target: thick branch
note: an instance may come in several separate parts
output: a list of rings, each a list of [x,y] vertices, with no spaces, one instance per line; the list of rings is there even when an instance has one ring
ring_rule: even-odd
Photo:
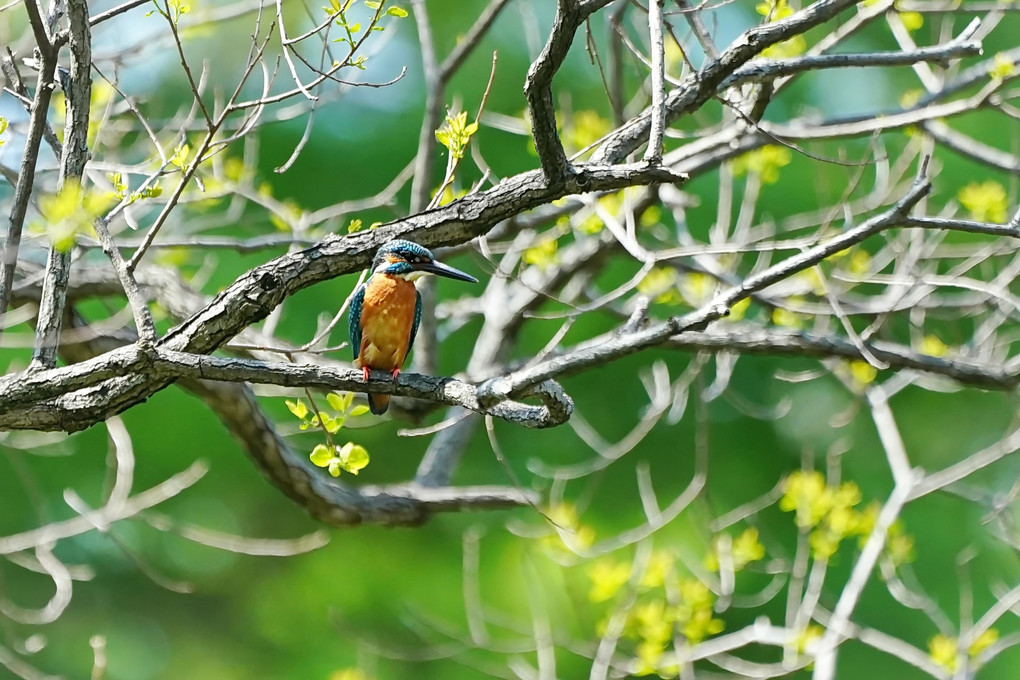
[[[537,498],[527,492],[505,487],[450,487],[427,489],[414,484],[370,487],[348,487],[330,478],[323,470],[312,465],[307,456],[298,454],[279,436],[273,423],[268,420],[247,385],[198,380],[185,380],[183,386],[205,400],[229,429],[241,442],[248,454],[266,477],[314,518],[335,526],[348,526],[366,523],[393,525],[415,525],[423,523],[436,511],[489,510],[536,503]]]
[[[87,139],[91,99],[91,39],[88,20],[88,9],[85,0],[68,0],[70,63],[70,71],[65,81],[66,109],[64,136],[60,166],[60,190],[79,185],[89,156]],[[55,367],[71,261],[71,251],[62,251],[51,244],[48,255],[47,268],[39,310],[32,364],[33,368],[50,368]]]
[[[488,405],[479,404],[475,386],[453,379],[402,373],[395,382],[384,376],[385,372],[374,372],[368,384],[362,381],[361,370],[214,357],[178,352],[159,348],[147,350],[137,345],[130,345],[68,367],[0,378],[0,394],[4,395],[4,412],[0,417],[0,429],[79,430],[122,411],[138,401],[136,391],[128,390],[120,394],[107,395],[105,382],[126,376],[145,376],[148,386],[164,385],[181,378],[260,383],[292,387],[310,387],[330,390],[363,391],[412,397],[462,407],[529,427],[551,427],[565,422],[572,410],[572,403],[557,387],[541,386],[534,392],[546,405],[535,406],[509,401]]]
[[[264,318],[289,295],[314,284],[367,267],[379,246],[395,238],[407,238],[430,248],[461,243],[488,232],[496,223],[569,194],[620,189],[630,186],[654,183],[680,183],[686,178],[663,168],[650,168],[642,164],[613,166],[582,165],[566,184],[554,185],[545,180],[540,171],[527,172],[504,180],[490,190],[467,196],[448,205],[392,222],[380,228],[343,237],[329,236],[313,247],[279,257],[244,274],[222,292],[204,309],[168,333],[160,344],[169,349],[199,353],[210,353],[246,327]]]
[[[538,498],[528,492],[513,488],[493,487],[448,487],[426,490],[412,484],[383,487],[351,488],[331,479],[322,469],[314,467],[306,456],[295,452],[277,431],[276,426],[264,413],[250,387],[245,383],[183,378],[176,384],[203,400],[237,439],[257,467],[270,481],[315,518],[338,527],[364,523],[378,523],[392,525],[421,524],[434,512],[457,510],[487,510],[536,503]],[[109,347],[110,342],[104,338],[83,343],[62,344],[63,355],[68,361],[86,362]],[[77,321],[71,317],[64,325],[72,329]],[[160,301],[167,304],[165,290]]]
[[[40,55],[36,91],[31,107],[29,128],[10,213],[0,272],[0,333],[3,333],[3,320],[9,304],[24,222],[34,183],[37,162],[42,137],[47,125],[46,119],[51,97],[57,56],[46,38],[46,30],[36,0],[26,0],[25,6],[37,38]]]
[[[557,0],[557,10],[549,38],[541,53],[529,69],[524,88],[528,103],[534,141],[546,177],[551,184],[565,181],[572,171],[566,156],[556,128],[556,113],[552,90],[553,78],[565,59],[580,24],[593,12],[607,4],[608,0],[599,0],[582,3],[577,0]]]

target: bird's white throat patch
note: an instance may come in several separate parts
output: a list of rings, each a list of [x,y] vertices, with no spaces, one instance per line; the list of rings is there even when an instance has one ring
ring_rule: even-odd
[[[375,274],[390,276],[411,282],[413,282],[431,273],[424,271],[412,271],[405,274],[394,274],[386,272],[387,267],[393,263],[383,262],[372,272]]]

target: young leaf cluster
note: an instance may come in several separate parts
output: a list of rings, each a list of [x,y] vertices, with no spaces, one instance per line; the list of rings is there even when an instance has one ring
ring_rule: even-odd
[[[168,0],[161,6],[158,0],[153,0],[154,10],[150,10],[146,15],[147,16],[157,13],[165,18],[169,18],[176,27],[182,15],[190,12],[191,6],[183,0]]]
[[[379,1],[367,0],[363,4],[374,13],[365,32],[360,21],[351,22],[348,18],[348,13],[355,0],[330,0],[330,4],[322,7],[323,11],[330,16],[335,18],[335,24],[343,31],[343,35],[332,41],[347,44],[351,50],[351,54],[348,58],[348,64],[364,71],[366,58],[363,56],[352,57],[368,33],[385,30],[385,27],[378,24],[381,17],[384,3]],[[407,10],[396,6],[392,6],[386,9],[385,14],[396,18],[404,18],[408,16]],[[338,62],[333,66],[341,66]],[[359,32],[363,37],[358,37]]]
[[[290,412],[301,421],[300,429],[322,428],[327,442],[316,444],[309,456],[312,463],[319,467],[326,468],[333,477],[339,477],[342,470],[355,475],[368,465],[370,459],[367,450],[362,446],[349,441],[339,446],[334,440],[334,435],[338,434],[348,418],[361,416],[369,411],[366,405],[353,405],[354,393],[343,393],[331,392],[325,398],[334,412],[320,411],[314,414],[302,400],[286,400],[286,405]]]
[[[39,200],[40,218],[32,224],[33,231],[46,234],[56,250],[63,253],[69,251],[75,244],[77,234],[90,232],[94,221],[104,214],[117,199],[117,195],[111,192],[83,188],[77,183],[69,182],[55,194],[41,196]]]

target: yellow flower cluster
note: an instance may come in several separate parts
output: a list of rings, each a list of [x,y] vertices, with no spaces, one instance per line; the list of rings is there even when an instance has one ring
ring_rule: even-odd
[[[949,348],[941,339],[934,335],[928,334],[922,340],[919,349],[920,353],[930,356],[937,357],[941,357],[945,356],[950,352]]]
[[[651,298],[657,303],[664,304],[678,304],[683,301],[676,286],[679,275],[673,267],[660,266],[652,269],[639,283],[637,287],[638,292]]]
[[[638,578],[632,580],[633,563],[604,557],[590,565],[586,571],[590,583],[589,600],[594,603],[602,603],[614,599],[629,583],[636,583],[638,601],[628,612],[622,636],[633,643],[635,667],[632,672],[637,675],[657,674],[664,678],[676,677],[681,670],[678,662],[665,654],[680,634],[688,644],[694,645],[723,630],[724,622],[714,617],[715,596],[705,584],[694,578],[680,576],[677,571],[675,554],[666,550],[655,550],[651,555]],[[747,540],[736,539],[733,554],[749,552],[748,559],[760,559],[758,547],[745,546]],[[604,634],[608,620],[599,624],[599,633]],[[757,532],[752,537],[757,544]],[[760,555],[765,553],[761,546]]]
[[[759,531],[754,528],[747,528],[736,538],[731,540],[728,550],[731,567],[735,572],[741,570],[752,562],[759,561],[765,557],[765,548],[759,539]],[[722,550],[722,542],[729,537],[717,536],[713,542],[711,550],[705,561],[705,567],[711,571],[718,572],[720,568],[720,554]]]
[[[877,502],[870,504],[862,510],[856,508],[861,503],[861,491],[854,482],[844,482],[837,486],[828,485],[823,475],[816,471],[796,471],[788,476],[783,485],[783,495],[778,503],[781,510],[795,513],[796,525],[803,530],[810,530],[810,543],[814,557],[818,559],[827,559],[835,554],[844,539],[857,536],[861,545],[872,532],[879,513],[879,506]],[[905,534],[900,523],[896,522],[890,527],[886,540],[886,552],[895,565],[913,560],[913,542],[911,537]]]
[[[759,149],[745,153],[732,161],[732,168],[735,176],[740,176],[747,174],[758,175],[763,183],[772,184],[778,181],[780,168],[784,167],[792,161],[792,154],[786,147],[774,145],[766,145]]]
[[[117,202],[116,193],[81,187],[78,183],[69,181],[55,194],[41,196],[39,200],[40,217],[31,224],[32,232],[47,234],[57,252],[67,252],[74,246],[76,238],[79,234],[94,234],[92,224]]]
[[[524,263],[530,265],[535,266],[542,270],[546,270],[559,262],[558,247],[558,243],[556,237],[545,237],[535,245],[525,250],[522,256]]]
[[[1005,53],[1000,52],[995,55],[991,66],[989,69],[989,74],[993,80],[1004,80],[1015,73],[1016,67],[1012,59]]]
[[[569,503],[558,503],[546,509],[546,516],[551,523],[555,525],[554,529],[542,537],[540,544],[549,556],[555,558],[560,558],[574,553],[573,548],[585,548],[591,546],[595,539],[595,530],[590,526],[582,523],[576,507]],[[565,533],[568,537],[567,542],[561,537]]]
[[[561,136],[562,141],[569,154],[573,153],[592,145],[607,134],[612,128],[610,122],[593,110],[583,110],[577,112],[573,115],[569,125],[565,126]]]
[[[804,36],[799,34],[789,39],[782,41],[771,46],[762,51],[762,56],[772,59],[785,59],[797,56],[804,53],[808,47]],[[756,11],[766,18],[767,23],[779,21],[794,15],[794,9],[788,5],[787,0],[767,0],[756,5]]]
[[[939,633],[929,640],[928,646],[931,659],[937,664],[950,672],[955,672],[958,666],[959,642],[958,638]],[[999,632],[994,628],[988,628],[971,643],[966,651],[968,657],[975,659],[986,649],[999,640]]]
[[[958,197],[960,202],[974,220],[1001,223],[1005,222],[1007,217],[1007,195],[1004,187],[997,182],[989,180],[982,183],[970,183],[959,192]]]
[[[622,213],[627,191],[635,192],[636,188],[604,194],[598,200],[599,207],[606,213],[616,216],[621,220],[625,219]],[[598,212],[591,210],[587,216],[577,224],[577,230],[583,234],[590,235],[599,233],[605,226]],[[638,221],[638,226],[646,228],[658,224],[661,220],[661,211],[659,207],[654,205],[649,207],[642,212]]]
[[[671,305],[685,304],[694,308],[699,308],[711,302],[719,287],[717,280],[709,274],[698,272],[689,272],[681,275],[675,268],[667,266],[656,266],[638,284],[636,291],[651,298],[657,303]],[[743,318],[750,306],[750,298],[744,298],[731,306],[727,321],[738,321]]]

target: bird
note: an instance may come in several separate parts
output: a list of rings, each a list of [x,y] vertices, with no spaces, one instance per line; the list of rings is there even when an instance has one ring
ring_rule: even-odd
[[[381,246],[374,257],[370,277],[355,291],[350,305],[348,319],[354,367],[362,368],[365,382],[369,381],[370,369],[389,371],[395,380],[413,346],[421,316],[422,300],[413,282],[430,273],[458,280],[477,283],[477,279],[459,270],[437,261],[427,248],[407,240],[393,240]],[[374,415],[382,415],[388,410],[390,395],[368,393],[367,397],[370,410]]]

